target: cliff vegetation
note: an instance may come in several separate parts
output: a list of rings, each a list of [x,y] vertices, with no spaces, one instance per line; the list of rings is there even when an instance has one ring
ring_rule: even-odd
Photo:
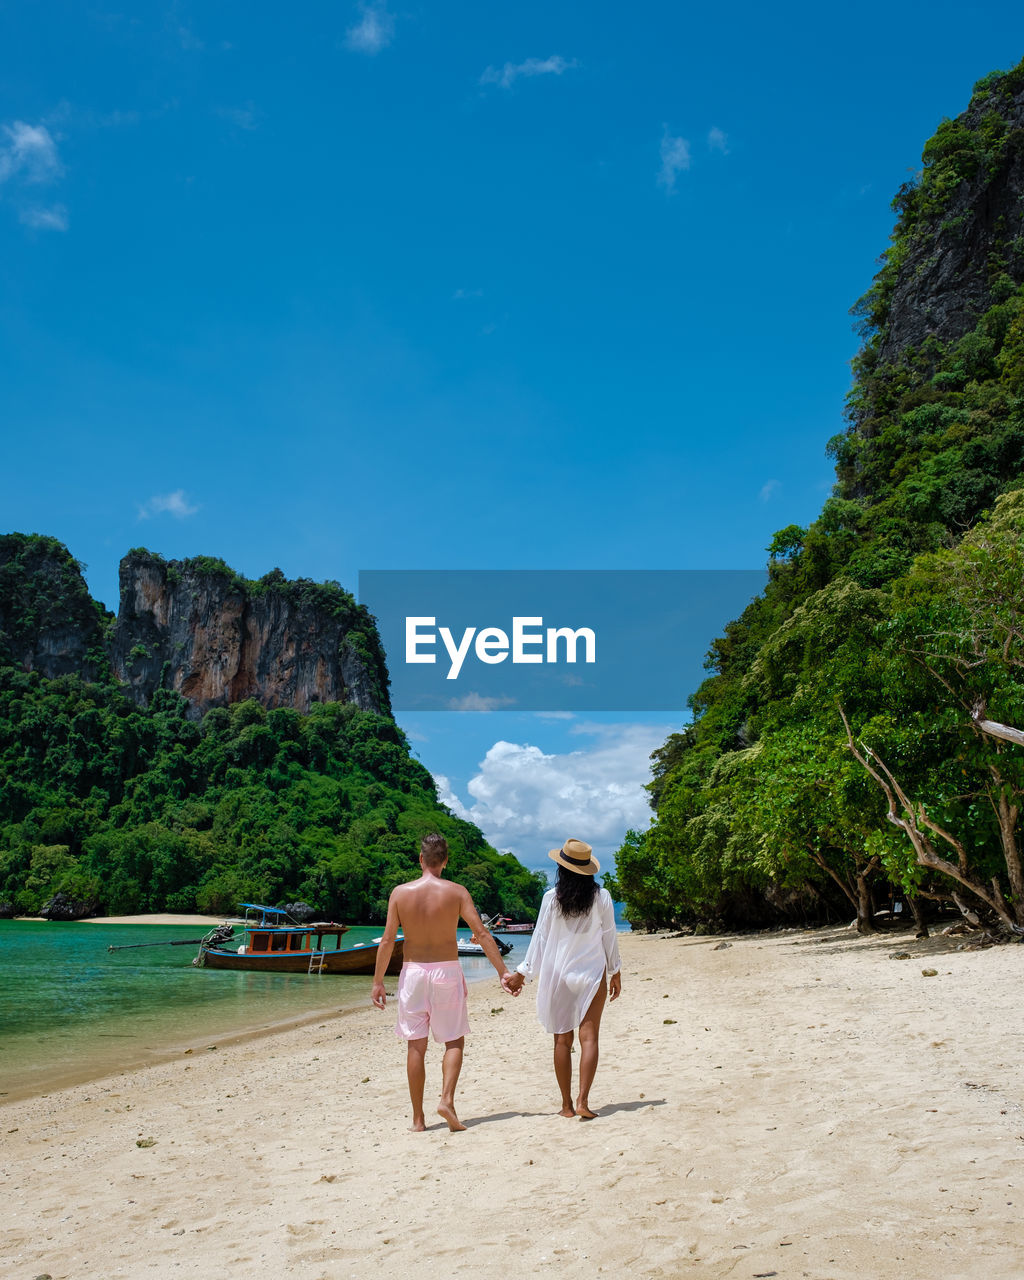
[[[691,700],[694,725],[672,736],[652,757],[652,826],[627,835],[611,885],[626,902],[629,919],[650,927],[694,921],[711,928],[855,915],[862,931],[874,929],[878,909],[900,901],[920,922],[941,903],[956,907],[967,920],[1012,934],[1024,927],[1024,885],[1019,847],[1024,778],[1024,678],[1024,69],[1024,64],[980,81],[964,114],[942,123],[923,151],[921,172],[894,199],[897,222],[874,283],[854,309],[863,332],[844,429],[830,443],[837,484],[815,523],[778,530],[768,548],[770,580],[765,592],[710,647],[707,678]]]
[[[480,909],[533,920],[546,883],[439,803],[430,773],[411,756],[405,736],[389,716],[358,704],[386,699],[387,671],[373,621],[336,585],[286,581],[279,570],[251,584],[217,560],[166,562],[148,552],[132,551],[122,564],[122,590],[147,582],[149,612],[124,599],[117,623],[90,600],[77,563],[56,539],[15,534],[0,538],[0,896],[9,913],[36,914],[58,894],[94,915],[171,910],[228,913],[241,899],[279,904],[299,899],[345,921],[383,922],[390,889],[415,873],[419,838],[437,829],[450,841],[452,873],[466,883]],[[212,650],[209,630],[227,638],[246,634],[237,621],[249,617],[249,648],[227,649],[231,671],[239,654],[249,663],[248,697],[230,702],[230,681],[212,698],[191,700],[175,686],[174,672],[196,670],[196,655]],[[161,653],[155,686],[119,682],[114,673],[123,651],[128,671],[148,670],[154,638],[130,629],[131,617],[171,647],[182,642],[177,664]],[[330,684],[352,646],[353,630],[360,636],[346,689],[358,669],[372,674],[351,700],[308,698]],[[301,661],[250,642],[256,634],[264,645],[292,646]]]

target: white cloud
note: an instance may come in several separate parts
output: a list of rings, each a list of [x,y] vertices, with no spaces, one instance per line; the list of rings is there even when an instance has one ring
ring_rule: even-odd
[[[770,479],[761,487],[759,495],[761,502],[768,502],[780,486],[780,482],[776,479]]]
[[[199,507],[188,502],[185,491],[180,489],[164,495],[155,495],[138,508],[138,516],[140,520],[147,519],[160,514],[169,514],[179,519],[183,519],[197,513]]]
[[[26,207],[19,212],[19,220],[25,225],[35,229],[65,231],[68,229],[68,214],[65,206],[58,204],[49,208],[43,207]]]
[[[385,0],[370,0],[359,5],[361,15],[360,20],[346,31],[345,46],[353,51],[373,55],[377,54],[391,43],[394,35],[394,19],[387,9]]]
[[[518,64],[507,62],[500,68],[488,66],[480,77],[479,83],[483,85],[494,84],[506,89],[510,88],[517,78],[524,77],[529,78],[549,74],[561,76],[566,70],[573,69],[578,65],[576,59],[566,59],[559,55],[554,55],[545,59],[529,58]]]
[[[20,120],[0,126],[0,187],[7,185],[11,200],[23,225],[39,230],[67,231],[68,225],[67,209],[61,204],[46,205],[31,202],[30,192],[32,188],[51,183],[60,178],[64,171],[55,139],[45,124],[33,125]]]
[[[666,732],[664,724],[583,724],[571,732],[593,739],[592,745],[562,754],[549,754],[530,744],[498,741],[490,748],[467,787],[470,802],[464,803],[454,792],[447,777],[435,775],[440,797],[457,815],[477,824],[495,847],[513,850],[527,865],[542,866],[546,852],[571,835],[589,842],[604,860],[603,870],[611,869],[610,854],[618,848],[628,828],[646,829],[651,816],[644,784],[650,780],[650,753],[665,742]]]
[[[679,173],[690,169],[690,144],[685,138],[671,135],[665,124],[660,147],[661,165],[656,183],[665,189],[668,195],[674,194],[676,186],[676,178]]]
[[[722,130],[716,127],[712,127],[709,131],[707,137],[707,144],[710,151],[718,151],[724,154],[728,154],[728,137]]]
[[[55,140],[44,125],[31,125],[21,121],[15,121],[11,124],[0,127],[0,183],[16,178],[25,183],[32,184],[49,182],[60,176],[63,171]]]

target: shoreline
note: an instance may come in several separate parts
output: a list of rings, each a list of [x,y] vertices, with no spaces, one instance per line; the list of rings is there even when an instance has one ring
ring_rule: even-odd
[[[1014,946],[958,952],[949,938],[917,942],[905,933],[864,939],[835,928],[779,934],[709,936],[621,935],[623,996],[605,1008],[592,1123],[559,1118],[549,1036],[536,1024],[533,985],[513,1000],[492,980],[470,986],[471,1026],[456,1103],[467,1132],[451,1134],[430,1108],[441,1076],[438,1046],[428,1048],[428,1132],[410,1134],[403,1045],[394,1036],[394,1001],[384,1013],[365,1007],[67,1089],[1,1106],[6,1139],[0,1169],[7,1213],[4,1259],[11,1272],[66,1280],[231,1275],[268,1267],[305,1280],[338,1280],[370,1270],[407,1280],[461,1279],[507,1263],[562,1280],[592,1280],[596,1275],[733,1280],[763,1274],[824,1280],[977,1280],[1018,1280],[1019,1163],[1024,1149],[1024,1099],[1019,1080],[1024,1014],[1018,999],[1024,949]]]
[[[0,1095],[0,1112],[4,1106],[53,1097],[78,1089],[101,1086],[112,1078],[128,1080],[189,1055],[232,1047],[286,1034],[326,1019],[341,1018],[360,1012],[362,1003],[339,1007],[336,1003],[324,1008],[305,1012],[264,1024],[218,1033],[185,1038],[147,1051],[147,1060],[129,1062],[114,1068],[96,1063],[78,1068],[70,1064],[62,1074],[55,1071],[46,1084],[35,1087],[30,1084],[15,1085]]]
[[[149,913],[136,915],[88,917],[73,921],[51,921],[43,917],[19,916],[12,917],[15,921],[45,923],[58,925],[67,924],[119,924],[142,925],[151,924],[181,926],[197,926],[206,925],[213,927],[224,922],[225,918],[198,914],[176,913]]]
[[[370,1003],[371,976],[245,975],[228,975],[232,986],[247,977],[281,983],[273,992],[254,988],[222,1008],[217,1004],[198,1003],[182,1015],[174,997],[162,1006],[159,989],[148,988],[149,1007],[162,1012],[144,1022],[127,1009],[122,1016],[101,1013],[96,1021],[61,1028],[59,1019],[34,1031],[12,1030],[7,1038],[0,1073],[0,1106],[59,1094],[65,1090],[102,1081],[113,1075],[133,1075],[192,1054],[268,1038],[331,1018],[351,1015]],[[463,970],[470,987],[493,976],[489,963],[476,957],[463,960]],[[193,970],[182,962],[170,975],[192,977]],[[79,923],[110,924],[109,917]],[[143,922],[165,926],[166,920],[149,918]],[[134,925],[140,921],[125,919],[112,923]],[[79,938],[94,936],[88,930],[77,933]]]

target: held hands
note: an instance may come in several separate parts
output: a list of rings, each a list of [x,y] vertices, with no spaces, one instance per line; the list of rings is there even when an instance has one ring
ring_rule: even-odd
[[[510,996],[518,997],[526,979],[522,973],[514,972],[515,973],[506,972],[501,977],[501,986]]]
[[[618,972],[609,979],[609,986],[610,1000],[614,1001],[621,995],[621,972]]]
[[[386,995],[383,982],[375,982],[373,984],[371,993],[372,1003],[378,1008],[382,1010],[386,1008]]]

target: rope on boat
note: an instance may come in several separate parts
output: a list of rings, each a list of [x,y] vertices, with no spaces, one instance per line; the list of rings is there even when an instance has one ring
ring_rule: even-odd
[[[234,935],[233,927],[226,923],[215,927],[203,939],[199,940],[200,951],[191,964],[196,967],[205,967],[206,952],[209,947],[221,945],[232,939]]]

